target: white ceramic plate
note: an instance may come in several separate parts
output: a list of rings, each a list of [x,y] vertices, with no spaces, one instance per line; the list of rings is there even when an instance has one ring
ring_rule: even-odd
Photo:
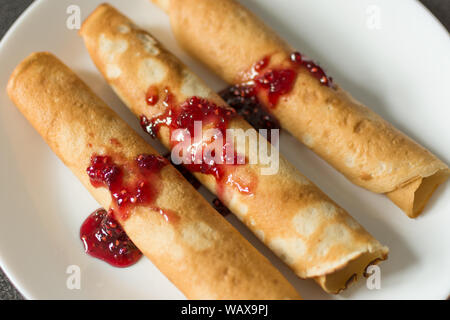
[[[41,0],[35,2],[20,18],[1,42],[0,51],[0,173],[0,265],[26,298],[94,299],[184,299],[183,295],[145,258],[129,269],[116,269],[85,254],[78,236],[79,228],[84,218],[98,206],[78,181],[58,159],[8,99],[5,92],[7,80],[14,67],[32,51],[50,50],[77,72],[97,93],[151,143],[156,144],[141,132],[136,120],[114,94],[93,65],[76,30],[66,28],[67,6],[75,4],[80,7],[83,20],[102,0]],[[391,122],[434,152],[446,162],[450,164],[450,81],[450,43],[448,33],[419,2],[411,0],[308,0],[296,1],[244,0],[244,4],[262,17],[295,47],[319,61],[340,84]],[[233,217],[227,218],[256,246],[274,262],[305,298],[384,299],[446,298],[450,293],[450,187],[449,182],[438,189],[421,218],[410,220],[385,197],[356,187],[287,134],[282,134],[281,150],[300,170],[347,210],[379,240],[391,248],[389,260],[381,264],[381,290],[369,290],[364,279],[337,297],[324,294],[312,281],[299,280]],[[216,89],[224,88],[224,84],[198,63],[189,58],[176,44],[165,14],[146,0],[109,1],[154,35]],[[66,285],[67,277],[66,270],[72,264],[81,268],[81,290],[69,290]]]

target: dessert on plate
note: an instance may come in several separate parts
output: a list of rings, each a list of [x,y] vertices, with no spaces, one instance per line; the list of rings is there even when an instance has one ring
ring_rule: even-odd
[[[233,95],[243,100],[258,99],[260,106],[277,118],[281,126],[302,142],[355,184],[371,191],[386,195],[411,218],[417,217],[422,211],[436,188],[448,179],[450,172],[449,167],[425,148],[395,128],[370,109],[357,101],[333,81],[319,65],[293,48],[251,12],[235,0],[151,0],[168,13],[173,31],[178,42],[192,55],[204,63],[231,85],[226,96],[233,100]]]
[[[109,213],[115,220],[104,220],[108,223],[119,222],[131,240],[159,269],[173,283],[190,299],[300,299],[299,295],[281,273],[217,212],[207,202],[166,159],[162,157],[97,96],[66,66],[50,53],[42,52],[32,54],[17,66],[8,83],[8,94],[18,108],[64,163],[75,175],[103,208],[110,209]],[[103,213],[97,212],[95,218],[102,218]],[[114,232],[115,226],[103,229]],[[120,245],[125,249],[129,248],[121,241]]]
[[[230,160],[245,159],[240,162],[234,161],[230,163],[206,162],[184,164],[198,180],[212,192],[263,242],[270,248],[301,278],[314,278],[326,292],[337,293],[363,274],[367,266],[386,259],[388,251],[343,209],[336,204],[317,187],[300,173],[280,155],[278,171],[271,174],[262,174],[267,165],[260,162],[252,163],[245,160],[253,157],[249,148],[235,152]],[[206,147],[212,142],[206,133],[206,129],[215,129],[224,136],[229,128],[246,132],[253,130],[251,125],[233,111],[222,99],[150,34],[140,28],[110,5],[102,4],[84,22],[80,32],[94,63],[117,94],[136,116],[140,118],[142,128],[173,151],[179,142],[189,142],[193,150],[197,146]],[[190,140],[195,130],[195,121],[202,121],[200,143]],[[270,144],[260,136],[261,145],[270,148]],[[229,159],[225,151],[221,158]]]

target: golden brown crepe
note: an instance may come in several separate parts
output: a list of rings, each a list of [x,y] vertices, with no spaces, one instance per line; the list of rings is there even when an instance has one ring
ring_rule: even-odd
[[[346,212],[335,203],[284,159],[280,156],[278,173],[271,175],[261,175],[262,164],[244,164],[236,168],[234,178],[249,179],[254,185],[251,194],[244,194],[233,185],[217,183],[215,178],[208,174],[195,173],[196,178],[212,192],[220,195],[222,201],[241,220],[269,247],[292,268],[300,278],[315,278],[325,291],[335,293],[346,287],[348,280],[360,277],[368,265],[387,258],[388,250],[375,239]],[[219,105],[226,106],[222,99],[166,49],[150,34],[137,28],[131,21],[109,5],[100,5],[83,24],[81,33],[91,57],[108,82],[129,108],[138,116],[144,116],[151,119],[165,112],[168,107],[163,96],[153,107],[147,104],[146,96],[150,87],[161,95],[164,95],[164,89],[168,88],[176,101],[181,102],[195,96],[206,99]],[[240,117],[234,117],[229,124],[229,128],[251,129],[250,125]],[[158,137],[167,148],[171,147],[169,130],[163,126],[160,131]],[[250,156],[246,150],[246,157]]]
[[[173,166],[167,165],[161,171],[161,187],[154,206],[172,212],[177,219],[168,221],[155,209],[147,205],[136,205],[127,219],[117,216],[128,235],[141,251],[190,299],[299,299],[300,297],[291,285],[270,262],[252,246],[218,213],[195,190]],[[112,201],[110,193],[106,188],[93,188],[86,170],[93,154],[114,155],[116,161],[126,166],[140,154],[157,154],[154,150],[99,98],[67,67],[50,53],[33,53],[16,68],[8,84],[8,92],[11,99],[59,157],[73,172],[101,205],[105,208],[111,207]],[[126,174],[133,176],[133,171],[127,169]]]
[[[292,91],[284,96],[271,111],[279,121],[281,126],[319,155],[354,183],[373,192],[385,194],[411,218],[417,217],[422,211],[435,189],[450,176],[449,168],[432,153],[395,128],[371,110],[355,100],[350,95],[339,87],[333,88],[322,85],[307,69],[301,69],[298,74]],[[294,50],[252,13],[234,0],[152,0],[169,14],[172,28],[179,43],[191,54],[203,62],[230,84],[238,84],[244,82],[243,74],[264,57],[271,56],[268,68],[275,67],[287,61]]]

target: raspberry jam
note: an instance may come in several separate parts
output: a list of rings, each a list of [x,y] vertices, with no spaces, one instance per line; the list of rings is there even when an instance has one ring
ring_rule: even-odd
[[[272,69],[254,78],[254,85],[257,91],[262,91],[266,93],[268,102],[271,107],[275,107],[281,96],[288,94],[292,90],[295,80],[297,76],[297,72],[293,70],[289,69]]]
[[[130,210],[138,205],[151,205],[157,197],[158,189],[159,172],[168,163],[166,159],[157,155],[141,154],[135,160],[135,161],[127,166],[128,179],[125,179],[123,167],[115,164],[110,156],[105,156],[93,155],[91,158],[91,164],[87,169],[87,173],[93,186],[97,188],[100,187],[107,187],[110,191],[113,201],[114,208],[120,215],[121,219],[126,219],[129,215]]]
[[[234,85],[223,90],[219,93],[223,100],[237,111],[237,113],[244,117],[255,129],[280,129],[280,125],[278,121],[266,108],[259,100],[256,94],[256,90],[252,87],[244,85]],[[270,141],[271,135],[269,133],[268,137],[269,143]]]
[[[190,162],[183,165],[191,172],[196,172],[204,174],[213,175],[219,184],[227,183],[238,187],[239,191],[246,193],[251,193],[249,186],[237,184],[238,179],[233,179],[233,167],[237,165],[245,163],[243,156],[235,154],[234,150],[229,151],[233,146],[223,142],[220,158],[221,162],[217,163],[213,160],[206,160],[203,156],[205,149],[208,145],[208,141],[202,141],[197,146],[193,140],[195,135],[195,122],[201,122],[203,128],[216,129],[221,135],[223,141],[226,139],[226,130],[230,121],[237,115],[234,109],[224,106],[220,106],[208,100],[194,96],[179,104],[175,104],[173,95],[166,88],[166,97],[163,103],[166,107],[165,112],[161,115],[151,119],[141,115],[141,125],[143,129],[153,137],[156,138],[162,125],[169,128],[171,137],[174,131],[178,129],[185,129],[185,133],[181,140],[176,141],[172,141],[172,146],[181,141],[191,141]],[[212,157],[217,157],[213,153]]]
[[[104,261],[115,267],[121,268],[130,266],[134,264],[141,258],[142,254],[139,250],[128,237],[118,222],[114,217],[112,210],[108,212],[103,209],[98,209],[89,216],[84,222],[80,230],[80,236],[85,248],[85,252],[94,257]]]
[[[149,106],[152,106],[156,105],[159,100],[159,98],[158,89],[154,86],[150,86],[146,94],[146,101]]]
[[[334,87],[332,77],[329,77],[322,68],[311,60],[302,55],[301,53],[297,52],[293,52],[290,58],[292,62],[300,66],[304,67],[310,72],[312,76],[319,80],[320,83],[325,86],[332,88]]]
[[[268,68],[270,61],[270,57],[265,57],[261,60],[257,62],[251,67],[249,72],[244,73],[244,83],[238,84],[230,87],[222,92],[228,91],[227,98],[234,95],[241,100],[240,104],[249,105],[262,105],[257,99],[263,97],[266,103],[269,108],[275,108],[280,98],[285,95],[291,92],[298,74],[299,68],[304,68],[308,70],[312,76],[318,80],[322,85],[334,88],[332,78],[327,76],[324,70],[318,65],[298,52],[293,52],[287,62],[288,67],[282,67]],[[254,114],[254,120],[251,116],[248,122],[263,122],[258,117],[262,116],[267,111],[263,111],[262,115]]]
[[[219,106],[205,99],[196,97],[192,97],[178,106],[174,105],[170,102],[174,99],[168,91],[167,96],[164,101],[168,106],[167,110],[161,115],[153,119],[149,119],[144,116],[141,117],[141,125],[145,131],[153,137],[157,137],[159,130],[162,125],[168,126],[172,131],[178,129],[187,129],[192,138],[194,135],[194,121],[202,121],[203,125],[208,124],[215,128],[219,129],[225,138],[225,131],[230,120],[235,114],[235,110],[225,107]]]

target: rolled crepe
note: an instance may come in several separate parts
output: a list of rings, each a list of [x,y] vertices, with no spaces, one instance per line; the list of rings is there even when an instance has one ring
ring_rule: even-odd
[[[151,183],[160,185],[157,198],[151,205],[137,205],[131,209],[127,218],[116,215],[128,235],[140,250],[190,299],[299,299],[300,297],[291,285],[270,262],[252,246],[218,213],[208,203],[179,173],[175,168],[168,164],[161,169],[159,182],[152,179]],[[92,155],[108,155],[123,166],[124,174],[132,178],[135,173],[130,164],[139,154],[155,155],[156,151],[150,146],[98,97],[67,67],[50,53],[34,53],[23,61],[14,71],[8,85],[8,94],[22,113],[42,136],[52,149],[71,170],[104,208],[113,207],[110,192],[104,187],[94,188],[86,171],[90,164]],[[171,212],[171,220],[161,214],[161,210],[156,208],[162,208],[167,212]]]
[[[260,99],[279,121],[281,126],[325,160],[355,184],[374,192],[385,194],[411,218],[417,217],[422,211],[435,189],[450,176],[449,168],[433,154],[398,130],[371,110],[355,100],[350,95],[339,87],[322,85],[316,75],[304,68],[299,69],[291,91],[284,95],[274,107],[266,101]],[[277,68],[288,62],[294,50],[252,13],[234,0],[152,0],[169,14],[172,28],[179,43],[191,54],[203,62],[230,84],[240,84],[248,80],[246,73],[256,63],[266,57],[271,57],[267,69]],[[324,78],[324,82],[329,82],[329,78]]]
[[[300,278],[313,278],[328,292],[335,293],[346,287],[349,282],[361,276],[368,265],[387,258],[388,250],[375,239],[346,212],[335,203],[284,159],[280,155],[278,173],[270,175],[261,174],[264,165],[260,163],[254,164],[247,163],[236,167],[232,179],[240,179],[249,180],[252,187],[251,193],[244,193],[232,184],[220,182],[210,174],[194,173],[197,179],[212,192],[218,195],[224,204],[262,241],[290,266]],[[123,101],[137,116],[152,119],[165,113],[168,107],[167,100],[162,96],[155,105],[149,106],[146,99],[149,88],[157,95],[164,95],[164,90],[171,90],[171,99],[180,102],[189,100],[194,96],[228,108],[223,100],[202,81],[148,33],[139,29],[126,17],[109,5],[100,5],[83,24],[81,33],[91,57],[108,82]],[[229,123],[227,128],[248,130],[252,127],[240,117],[234,116]],[[171,149],[170,132],[164,125],[156,136],[167,148]],[[244,156],[249,157],[249,149]]]

